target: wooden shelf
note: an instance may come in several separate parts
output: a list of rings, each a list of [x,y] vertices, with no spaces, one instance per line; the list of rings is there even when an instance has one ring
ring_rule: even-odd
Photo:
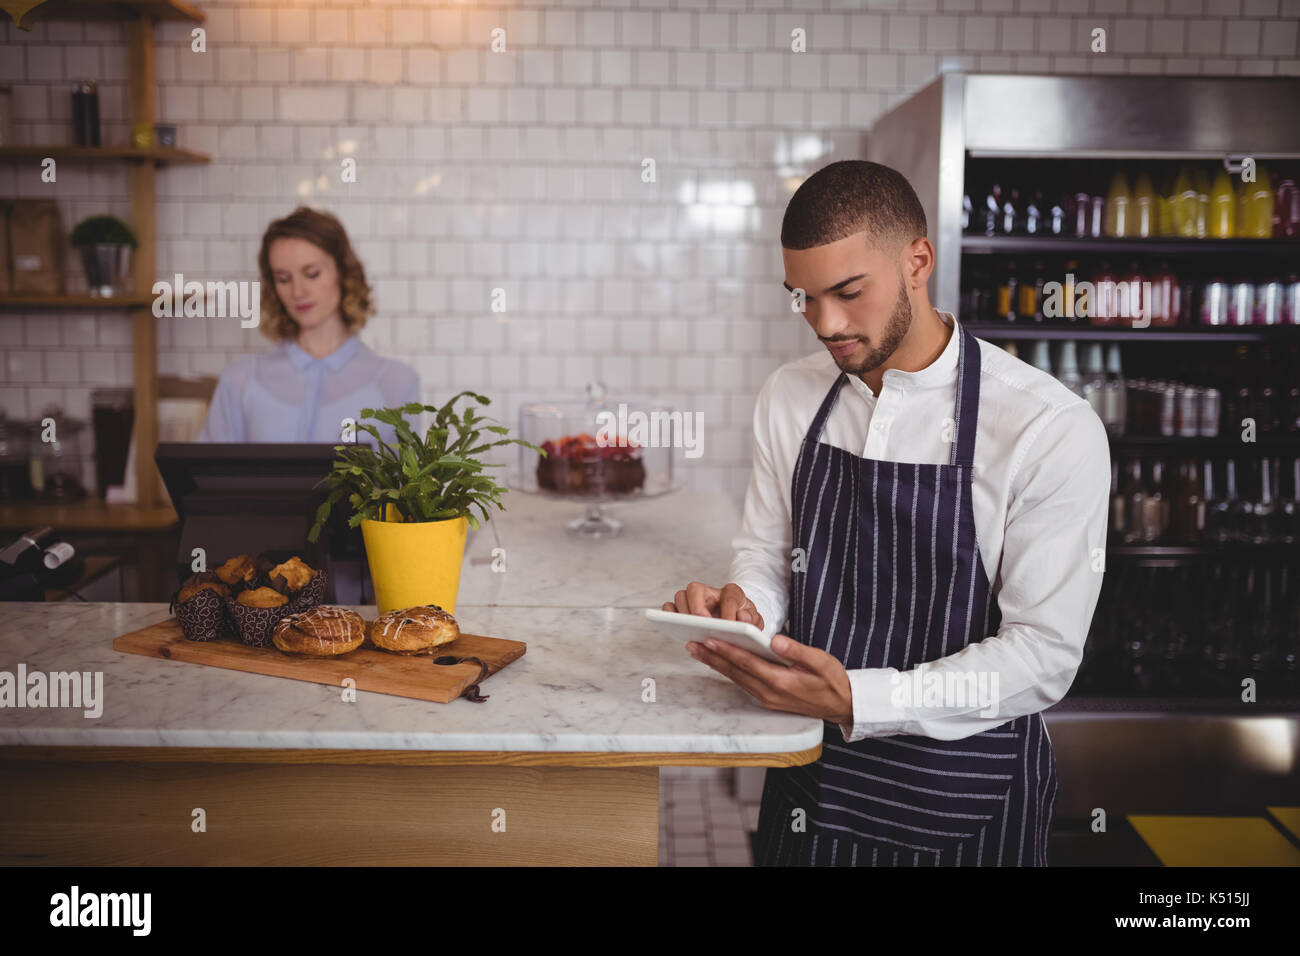
[[[64,295],[54,296],[32,295],[2,295],[0,299],[0,311],[10,311],[30,309],[72,309],[102,310],[149,308],[154,300],[154,296],[135,296],[95,297],[87,295]]]
[[[206,15],[198,8],[181,0],[47,0],[24,15],[19,26],[27,30],[35,22],[50,21],[137,20],[147,17],[157,20],[183,21],[203,23]]]
[[[211,158],[205,154],[189,150],[165,147],[101,146],[97,147],[62,144],[44,145],[21,145],[0,147],[0,161],[40,160],[48,157],[69,160],[106,161],[118,162],[125,161],[143,162],[152,161],[156,166],[207,164]]]
[[[161,531],[169,529],[177,523],[177,516],[170,504],[147,506],[135,504],[108,504],[97,498],[88,498],[77,502],[55,503],[30,500],[0,502],[0,531],[24,531],[47,525],[60,532],[81,531]]]

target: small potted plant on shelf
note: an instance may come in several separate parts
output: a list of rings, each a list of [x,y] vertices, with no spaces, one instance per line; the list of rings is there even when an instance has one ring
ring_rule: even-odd
[[[441,407],[411,403],[392,409],[363,409],[361,416],[394,428],[397,444],[387,444],[376,425],[357,422],[356,429],[370,435],[377,444],[344,444],[336,446],[338,455],[323,483],[331,489],[318,511],[308,539],[315,543],[335,503],[346,498],[353,508],[349,526],[360,524],[380,612],[430,603],[454,613],[468,526],[481,527],[473,509],[489,521],[489,505],[504,510],[500,499],[506,489],[482,471],[500,464],[482,462],[477,456],[498,445],[522,444],[544,455],[543,449],[515,437],[490,440],[493,435],[508,435],[509,429],[475,413],[472,404],[459,415],[454,404],[467,395],[483,406],[491,400],[471,391],[461,391]],[[406,423],[405,415],[433,412],[434,420],[422,438]]]
[[[85,218],[73,228],[70,238],[71,244],[80,251],[90,295],[100,297],[110,297],[127,288],[132,252],[137,246],[136,238],[127,224],[115,216],[103,215]]]

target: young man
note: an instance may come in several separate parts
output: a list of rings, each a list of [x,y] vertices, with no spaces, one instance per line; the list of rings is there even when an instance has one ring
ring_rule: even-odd
[[[692,582],[663,609],[749,621],[771,635],[789,621],[772,648],[794,665],[788,669],[720,641],[688,644],[692,655],[731,679],[769,708],[825,719],[822,756],[809,766],[768,770],[759,821],[758,865],[1044,865],[1058,783],[1052,749],[1040,713],[1066,694],[1078,667],[1102,580],[1109,488],[1109,447],[1103,425],[1087,403],[1051,377],[979,339],[930,305],[926,286],[935,258],[919,199],[901,173],[878,164],[848,160],[823,167],[798,188],[786,210],[781,233],[786,281],[825,350],[777,368],[761,388],[754,414],[754,464],[729,582],[722,589]]]

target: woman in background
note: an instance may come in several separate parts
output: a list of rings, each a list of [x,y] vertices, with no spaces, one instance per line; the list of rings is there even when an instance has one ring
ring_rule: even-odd
[[[327,213],[301,206],[288,216],[271,222],[264,235],[258,259],[261,283],[261,330],[279,344],[269,352],[234,359],[221,374],[199,442],[341,442],[344,420],[359,421],[362,408],[392,407],[420,401],[419,379],[409,366],[377,355],[356,336],[374,310],[364,271],[338,218]],[[392,428],[381,426],[386,441],[393,441]],[[356,440],[369,439],[363,431]]]

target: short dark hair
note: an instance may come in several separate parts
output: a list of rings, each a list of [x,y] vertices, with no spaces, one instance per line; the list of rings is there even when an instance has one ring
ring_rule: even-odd
[[[913,188],[902,174],[888,166],[863,160],[846,160],[832,163],[815,172],[799,186],[788,204],[782,223],[781,244],[788,249],[801,250],[831,243],[863,231],[867,232],[870,241],[889,250],[926,236],[927,228],[925,213]]]

